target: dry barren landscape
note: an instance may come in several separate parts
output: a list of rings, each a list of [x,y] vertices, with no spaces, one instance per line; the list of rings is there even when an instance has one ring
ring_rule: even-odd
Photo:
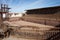
[[[8,25],[8,27],[13,29],[11,33],[11,34],[12,35],[7,38],[2,39],[4,40],[44,40],[50,37],[52,36],[50,35],[55,35],[55,34],[59,33],[59,30],[54,31],[56,30],[51,30],[55,28],[54,26],[45,25],[41,24],[35,23],[24,21],[19,20],[21,21],[19,21],[13,21],[11,22],[7,21],[3,22],[7,25]]]

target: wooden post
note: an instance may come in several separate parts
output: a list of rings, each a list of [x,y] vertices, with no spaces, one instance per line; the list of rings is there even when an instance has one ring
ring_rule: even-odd
[[[1,14],[0,12],[1,18],[1,23],[3,21],[3,17],[2,12],[3,11],[2,8],[3,4],[1,4]]]

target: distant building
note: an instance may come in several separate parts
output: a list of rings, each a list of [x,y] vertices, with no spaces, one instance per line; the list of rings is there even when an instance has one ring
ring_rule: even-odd
[[[10,17],[22,17],[22,14],[20,13],[10,13]]]
[[[26,14],[53,14],[59,11],[60,11],[60,6],[55,6],[53,7],[49,7],[43,8],[31,9],[25,11],[27,11]]]

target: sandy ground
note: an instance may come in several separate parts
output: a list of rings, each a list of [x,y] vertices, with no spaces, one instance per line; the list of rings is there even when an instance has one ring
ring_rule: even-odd
[[[32,23],[32,22],[26,22],[26,21],[13,21],[13,22],[8,22],[8,21],[5,21],[4,23],[8,24],[9,26],[17,26],[17,27],[22,27],[25,28],[27,26],[29,27],[30,26],[30,27],[37,27],[40,28],[40,30],[48,30],[55,27],[54,26],[43,25],[44,24]],[[21,38],[20,37],[16,37],[16,36],[10,36],[9,38],[5,38],[3,40],[40,40],[40,36],[39,36],[39,39],[35,39],[35,36],[33,36],[32,38],[31,37],[25,35],[26,36]],[[38,38],[38,36],[36,36],[36,38]],[[28,31],[29,29],[27,29]],[[22,36],[24,36],[23,34]],[[27,37],[26,39],[25,37]],[[23,31],[23,29],[22,30]],[[25,29],[26,30],[26,29]],[[30,32],[30,31],[29,32]],[[20,33],[21,33],[21,32]],[[21,35],[20,35],[21,36]],[[29,37],[29,38],[28,37]],[[34,38],[33,38],[34,37]]]
[[[10,36],[9,38],[5,38],[1,40],[34,40],[36,39],[32,39],[22,38],[18,38],[14,36]]]
[[[35,23],[24,21],[14,21],[10,22],[6,21],[3,23],[9,24],[11,26],[19,26],[17,27],[25,26],[30,26],[34,27],[32,26],[39,27],[42,28],[40,27],[49,28],[54,28],[54,26],[50,26],[41,24]]]

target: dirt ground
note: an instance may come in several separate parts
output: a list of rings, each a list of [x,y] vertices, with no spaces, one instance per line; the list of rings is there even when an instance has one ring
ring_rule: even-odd
[[[24,38],[20,38],[13,36],[8,37],[10,38],[5,38],[1,40],[37,40],[35,39],[30,39]]]
[[[42,39],[40,39],[41,36],[39,34],[41,34],[41,32],[39,32],[39,34],[36,34],[39,31],[33,30],[35,28],[37,29],[38,28],[39,30],[45,31],[45,30],[50,30],[51,28],[55,28],[53,26],[43,25],[44,24],[32,23],[32,22],[26,22],[26,21],[13,21],[13,22],[7,22],[5,21],[6,24],[8,23],[9,24],[9,26],[17,26],[17,28],[16,27],[13,27],[17,29],[17,28],[20,28],[20,30],[18,29],[17,32],[20,32],[19,35],[17,36],[18,33],[17,33],[14,36],[13,35],[12,36],[10,36],[8,38],[5,38],[1,40],[42,40]],[[25,32],[28,32],[27,34]],[[27,28],[26,26],[28,26]],[[30,27],[32,27],[32,29]],[[36,33],[34,33],[36,31]],[[23,33],[21,33],[22,31]],[[30,33],[32,33],[30,34]],[[31,35],[33,35],[31,36]],[[20,36],[18,37],[18,36]],[[31,29],[31,30],[30,30]],[[34,33],[34,34],[33,33]]]
[[[33,39],[29,39],[23,38],[19,38],[15,36],[10,36],[8,37],[7,37],[3,39],[0,38],[0,40],[35,40]]]

